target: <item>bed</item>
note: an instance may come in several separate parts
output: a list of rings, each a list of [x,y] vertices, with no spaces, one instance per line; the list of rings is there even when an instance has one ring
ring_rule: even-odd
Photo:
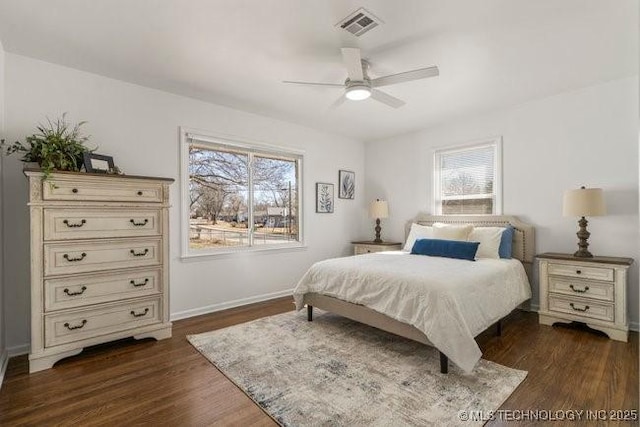
[[[496,323],[500,334],[500,320],[531,297],[529,282],[534,254],[534,228],[513,216],[439,216],[423,215],[409,222],[406,228],[407,235],[412,223],[431,226],[436,222],[455,225],[471,224],[475,227],[513,227],[512,260],[483,259],[473,262],[454,259],[414,255],[401,251],[382,252],[327,260],[314,264],[300,281],[293,292],[298,311],[307,306],[308,320],[312,320],[313,306],[437,348],[440,353],[440,372],[447,373],[450,360],[466,372],[470,372],[482,355],[473,338]]]

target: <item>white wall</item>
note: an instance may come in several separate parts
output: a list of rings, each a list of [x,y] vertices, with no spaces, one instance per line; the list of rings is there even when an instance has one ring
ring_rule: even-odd
[[[503,213],[520,217],[536,226],[536,252],[574,252],[577,248],[577,219],[562,217],[562,195],[564,190],[583,186],[604,188],[608,213],[606,217],[589,218],[590,250],[597,255],[633,257],[636,261],[631,268],[628,298],[630,319],[638,325],[638,265],[640,261],[638,219],[638,79],[633,77],[586,88],[531,102],[506,110],[461,120],[403,136],[366,143],[366,193],[368,198],[381,197],[388,199],[391,212],[383,227],[389,239],[403,239],[403,225],[419,212],[431,212],[433,148],[455,145],[497,135],[503,135]],[[534,283],[534,305],[538,302],[537,283]]]
[[[12,54],[6,54],[6,115],[7,133],[10,139],[21,139],[33,131],[35,125],[47,116],[54,118],[67,111],[71,121],[88,120],[86,130],[91,136],[91,143],[99,146],[98,152],[114,156],[116,163],[125,173],[179,178],[178,126],[186,126],[305,150],[304,179],[305,236],[308,250],[283,253],[257,254],[184,262],[179,259],[181,226],[179,212],[180,202],[179,183],[172,185],[171,234],[171,312],[186,315],[205,307],[285,291],[292,288],[311,263],[324,258],[348,254],[350,240],[361,237],[360,228],[365,217],[364,188],[364,147],[361,142],[283,122],[118,81]],[[5,211],[6,240],[11,250],[6,253],[6,265],[12,266],[6,274],[7,343],[16,350],[29,342],[29,271],[27,187],[21,164],[15,159],[7,159],[5,174],[5,202],[9,208]],[[314,187],[317,181],[337,183],[338,170],[343,168],[356,171],[358,189],[355,201],[336,199],[335,214],[315,214]]]
[[[6,355],[5,324],[4,295],[4,277],[5,273],[3,260],[4,252],[3,225],[3,213],[5,206],[2,190],[3,184],[3,156],[0,154],[0,384],[1,386],[3,375],[3,371]],[[4,102],[5,92],[4,88],[5,54],[2,43],[0,40],[0,139],[4,139],[5,135],[4,122]]]

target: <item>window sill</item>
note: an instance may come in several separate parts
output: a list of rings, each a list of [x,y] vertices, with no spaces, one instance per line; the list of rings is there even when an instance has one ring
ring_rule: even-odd
[[[308,247],[302,243],[297,244],[283,245],[264,247],[241,248],[233,250],[215,251],[199,253],[184,254],[179,258],[183,262],[191,262],[204,261],[213,259],[237,258],[241,257],[259,255],[265,255],[301,251],[305,251]]]

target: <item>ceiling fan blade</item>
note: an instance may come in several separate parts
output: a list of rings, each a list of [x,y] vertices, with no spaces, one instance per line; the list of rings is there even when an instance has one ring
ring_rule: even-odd
[[[360,49],[356,48],[342,48],[341,51],[342,51],[343,61],[347,69],[349,79],[352,81],[363,81],[364,77],[362,67],[362,62],[361,58]]]
[[[434,66],[410,71],[381,77],[371,80],[372,87],[380,87],[400,83],[421,79],[425,78],[434,77],[439,75],[439,70],[437,66]]]
[[[293,84],[303,85],[318,86],[336,87],[340,88],[344,88],[344,84],[323,83],[319,82],[311,82],[291,81],[282,81],[282,83]]]
[[[331,104],[330,108],[333,109],[335,109],[339,107],[345,102],[346,98],[343,93],[343,95],[338,98],[335,102]]]
[[[375,89],[371,91],[371,98],[375,100],[385,104],[391,107],[396,108],[402,107],[406,103],[399,99],[385,93],[381,91]]]

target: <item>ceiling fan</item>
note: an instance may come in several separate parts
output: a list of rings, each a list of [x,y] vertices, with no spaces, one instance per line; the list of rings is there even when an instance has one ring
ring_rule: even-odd
[[[344,64],[347,69],[348,77],[343,84],[311,82],[291,81],[283,81],[283,83],[303,85],[334,87],[344,89],[344,93],[333,105],[334,108],[340,105],[347,99],[356,101],[366,99],[370,97],[375,100],[397,109],[405,104],[405,102],[377,89],[376,88],[411,81],[431,77],[439,76],[439,71],[437,66],[428,67],[372,79],[369,78],[368,73],[369,63],[361,57],[360,49],[356,48],[342,48],[341,50]]]

